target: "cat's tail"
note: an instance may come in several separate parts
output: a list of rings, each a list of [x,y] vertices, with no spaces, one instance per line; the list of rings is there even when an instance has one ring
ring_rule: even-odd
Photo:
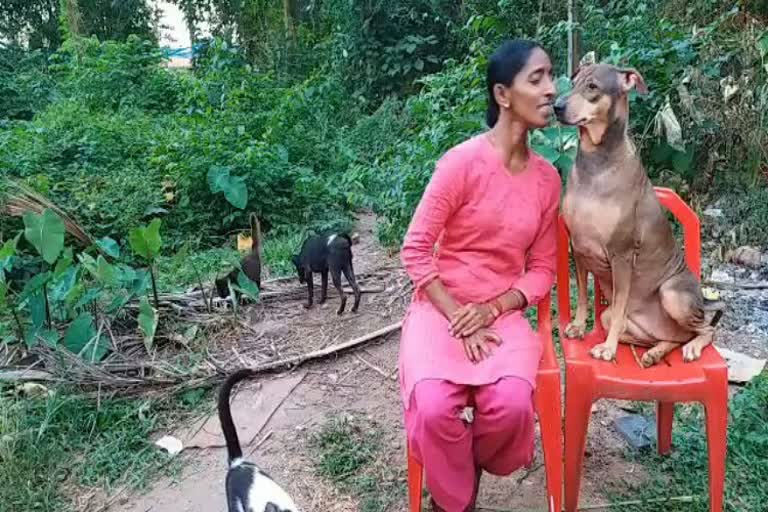
[[[241,369],[229,375],[220,387],[218,402],[218,410],[219,418],[222,430],[226,443],[227,448],[229,465],[234,465],[238,460],[242,458],[242,451],[235,426],[232,418],[230,406],[230,397],[232,389],[238,382],[251,376],[255,373],[250,369]]]

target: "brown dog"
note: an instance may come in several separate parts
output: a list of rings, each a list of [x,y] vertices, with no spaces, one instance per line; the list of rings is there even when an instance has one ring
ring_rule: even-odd
[[[580,143],[574,166],[569,176],[563,203],[563,217],[570,234],[576,268],[578,302],[574,320],[566,327],[565,335],[571,338],[584,337],[587,314],[587,273],[592,272],[610,304],[600,319],[607,333],[605,342],[597,345],[591,350],[592,357],[609,361],[614,359],[619,341],[651,347],[642,357],[641,364],[649,368],[678,346],[683,345],[684,361],[694,361],[700,357],[703,349],[714,340],[714,328],[722,313],[722,306],[707,308],[698,281],[686,265],[683,253],[676,240],[628,132],[628,94],[634,87],[641,94],[648,92],[643,79],[635,69],[622,69],[604,64],[594,64],[579,69],[574,77],[573,90],[555,103],[554,110],[560,123],[578,126]],[[704,318],[707,310],[717,311],[711,319]]]

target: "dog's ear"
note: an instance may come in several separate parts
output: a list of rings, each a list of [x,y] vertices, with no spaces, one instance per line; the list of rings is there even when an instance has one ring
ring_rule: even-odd
[[[623,92],[628,93],[634,86],[640,95],[644,95],[648,93],[648,89],[641,74],[635,68],[624,68],[618,70],[620,74],[620,82]]]

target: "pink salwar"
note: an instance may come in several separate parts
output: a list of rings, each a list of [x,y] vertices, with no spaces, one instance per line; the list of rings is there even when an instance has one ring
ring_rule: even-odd
[[[512,377],[500,379],[497,383],[476,387],[459,385],[443,380],[424,380],[416,384],[406,416],[407,433],[412,453],[424,466],[427,487],[435,501],[447,512],[463,512],[469,505],[473,497],[476,467],[495,475],[506,475],[523,466],[529,466],[533,458],[534,436],[534,412],[532,402],[532,387],[524,380]],[[460,416],[464,408],[470,404],[475,408],[471,424],[466,423]]]
[[[440,160],[411,221],[400,256],[416,290],[403,322],[399,359],[400,384],[408,441],[416,449],[414,455],[426,467],[427,487],[438,505],[448,512],[462,512],[472,499],[474,460],[491,473],[508,474],[529,462],[533,447],[531,395],[542,350],[541,341],[521,311],[511,311],[499,317],[490,328],[502,338],[501,346],[490,345],[494,354],[475,365],[467,358],[460,340],[450,334],[448,320],[431,302],[422,289],[436,277],[460,304],[486,302],[516,287],[533,307],[551,288],[554,282],[556,255],[556,220],[562,182],[554,166],[531,151],[526,170],[511,176],[486,134],[478,135],[452,148]],[[454,409],[473,397],[486,404],[477,421],[468,427],[448,420]],[[432,397],[434,405],[427,405],[426,397]]]

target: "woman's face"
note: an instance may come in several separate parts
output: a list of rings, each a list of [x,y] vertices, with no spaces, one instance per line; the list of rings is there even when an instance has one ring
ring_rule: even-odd
[[[516,76],[509,88],[497,83],[495,89],[496,99],[499,105],[510,114],[512,119],[522,122],[531,128],[541,128],[546,126],[552,114],[552,105],[556,92],[552,76],[552,66],[549,57],[545,51],[540,48],[534,48],[529,56],[527,63]]]

